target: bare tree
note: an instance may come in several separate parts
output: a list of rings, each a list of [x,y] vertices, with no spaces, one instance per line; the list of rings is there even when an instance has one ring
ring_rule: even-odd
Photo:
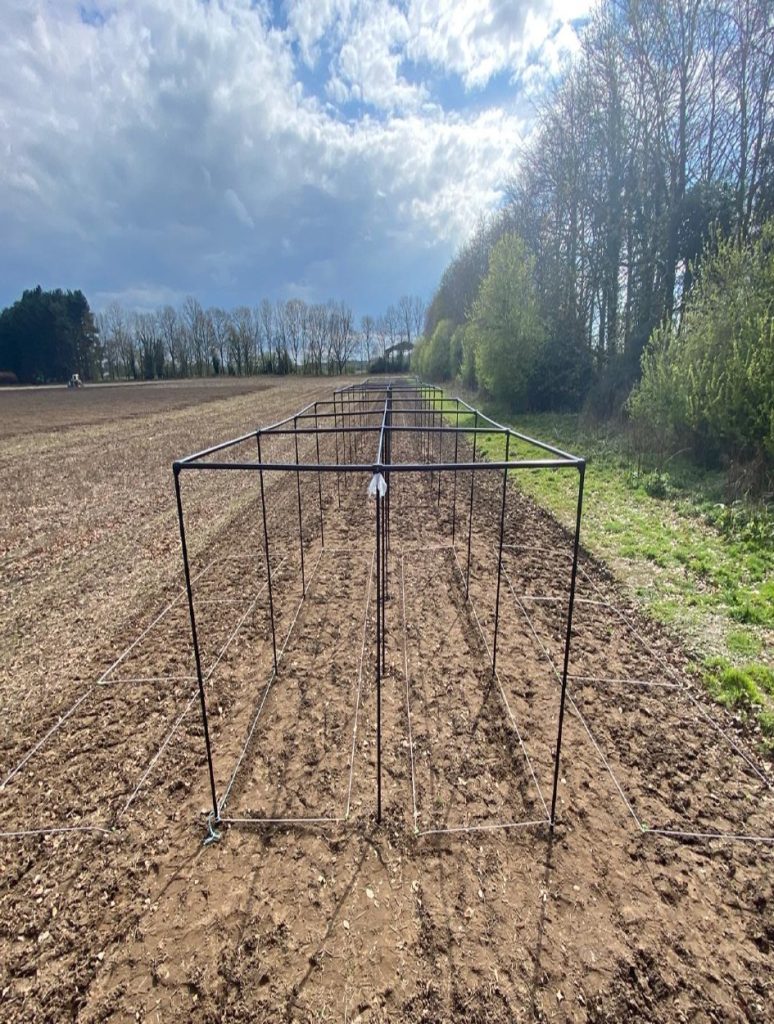
[[[218,307],[213,307],[208,310],[209,322],[211,326],[212,342],[214,349],[217,354],[217,368],[216,372],[222,374],[227,372],[227,361],[226,357],[229,331],[231,324],[231,314]]]
[[[158,329],[166,355],[169,361],[171,377],[186,376],[188,372],[188,364],[182,326],[175,310],[171,305],[167,305],[158,311],[157,316]]]
[[[369,315],[364,315],[361,319],[361,345],[366,365],[371,362],[371,352],[375,341],[376,331],[376,325],[373,317]]]
[[[328,308],[329,354],[329,372],[344,373],[351,357],[354,340],[352,328],[352,310],[343,302],[337,302],[330,301]]]
[[[135,313],[132,319],[132,326],[139,358],[140,375],[145,379],[162,378],[164,370],[164,349],[163,340],[159,331],[157,318],[153,313]]]
[[[287,301],[284,305],[284,320],[287,348],[292,360],[294,370],[298,370],[303,359],[304,324],[306,306],[302,300],[294,298]]]
[[[196,373],[199,376],[204,376],[206,371],[209,336],[207,321],[203,308],[196,298],[189,296],[184,301],[181,314],[181,320],[184,325],[189,344]]]
[[[108,353],[108,365],[113,368],[115,376],[139,378],[139,368],[134,336],[128,316],[118,302],[111,302],[105,310],[101,318],[101,330],[104,344]]]
[[[270,300],[263,298],[257,311],[256,322],[262,341],[262,349],[266,354],[265,358],[271,363],[274,345],[274,329],[275,321],[274,308]]]
[[[324,357],[328,349],[328,312],[325,306],[320,304],[316,304],[308,307],[307,312],[307,345],[308,363],[313,373],[322,374]]]

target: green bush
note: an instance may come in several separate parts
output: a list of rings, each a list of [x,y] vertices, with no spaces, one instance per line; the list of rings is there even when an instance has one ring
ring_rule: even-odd
[[[691,443],[697,455],[705,459],[718,455],[774,463],[774,222],[768,222],[757,240],[742,248],[732,239],[721,239],[713,252],[706,253],[680,323],[655,330],[642,356],[642,379],[631,395],[628,407],[634,425],[649,433],[652,449]]]
[[[643,484],[646,493],[651,497],[658,499],[664,499],[668,496],[670,484],[669,475],[666,473],[653,472],[646,477]]]
[[[470,324],[475,333],[475,369],[479,384],[497,401],[514,408],[525,408],[531,374],[543,342],[544,336],[534,285],[534,260],[527,252],[523,241],[515,234],[506,234],[493,246],[488,271],[482,282],[470,316]]]

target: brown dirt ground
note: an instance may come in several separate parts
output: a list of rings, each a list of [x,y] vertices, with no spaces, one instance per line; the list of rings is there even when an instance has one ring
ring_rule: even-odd
[[[267,474],[268,523],[280,671],[273,682],[260,504],[253,474],[191,474],[183,483],[219,794],[229,783],[228,816],[333,819],[300,827],[229,828],[217,845],[202,848],[208,788],[179,555],[170,465],[174,457],[281,416],[331,389],[330,381],[260,382],[252,392],[169,388],[168,410],[116,390],[117,398],[58,392],[15,411],[0,440],[0,514],[3,525],[0,766],[4,779],[52,728],[57,729],[0,791],[0,830],[74,826],[106,829],[0,840],[0,1018],[11,1021],[380,1021],[772,1021],[774,913],[770,846],[705,839],[679,842],[652,833],[655,828],[754,835],[774,833],[771,793],[741,727],[697,692],[677,644],[626,604],[606,569],[585,555],[579,583],[556,831],[552,841],[544,824],[495,830],[488,826],[544,820],[550,798],[561,664],[562,604],[568,577],[568,537],[509,483],[497,677],[487,668],[494,609],[501,480],[480,472],[475,479],[469,604],[464,596],[470,475],[439,479],[393,475],[386,676],[382,688],[383,823],[375,825],[374,505],[365,496],[368,479]],[[301,486],[306,596],[301,600],[297,486]],[[417,456],[404,437],[394,456]],[[272,454],[292,455],[287,439]],[[326,546],[320,544],[320,495]]]

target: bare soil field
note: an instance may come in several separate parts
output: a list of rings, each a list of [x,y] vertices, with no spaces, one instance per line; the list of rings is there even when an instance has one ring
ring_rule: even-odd
[[[216,844],[203,847],[209,792],[172,485],[172,459],[290,413],[334,387],[331,381],[254,382],[254,387],[123,389],[33,395],[26,413],[20,394],[0,395],[0,515],[3,526],[0,677],[0,1018],[5,1021],[774,1021],[772,846],[751,840],[774,835],[771,779],[740,726],[697,691],[676,642],[630,607],[605,568],[584,555],[579,580],[556,831],[545,826],[551,789],[570,545],[564,530],[509,483],[497,677],[489,668],[501,477],[476,472],[469,601],[464,588],[470,474],[393,476],[385,674],[382,691],[383,821],[375,823],[374,512],[366,477],[265,474],[279,671],[273,679],[260,499],[254,473],[184,474],[183,487],[218,791],[233,818],[306,819],[306,824],[230,827]],[[300,492],[304,564],[298,546]]]

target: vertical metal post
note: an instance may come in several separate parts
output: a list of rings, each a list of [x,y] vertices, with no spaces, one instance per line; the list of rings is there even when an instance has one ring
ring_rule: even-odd
[[[219,813],[215,781],[205,693],[197,631],[185,530],[179,477],[180,465],[176,463],[173,467],[179,527],[184,567],[184,571],[190,619],[202,719],[213,809],[213,820],[216,825],[219,820]]]
[[[337,403],[337,394],[335,390],[333,399],[334,409],[334,428],[335,450],[336,465],[339,466],[338,426]],[[341,509],[340,478],[340,474],[337,469],[336,476],[336,484],[338,504],[338,508]]]
[[[385,420],[386,430],[384,436],[384,447],[382,458],[384,464],[383,473],[386,487],[386,491],[382,501],[382,533],[383,555],[382,580],[382,675],[386,674],[386,605],[388,594],[388,547],[389,525],[389,503],[390,497],[389,470],[385,467],[389,466],[391,445],[392,384],[389,384],[387,392],[385,406]]]
[[[377,823],[381,822],[381,680],[383,652],[381,607],[382,599],[381,560],[382,562],[381,496],[377,488],[376,497],[376,645],[376,725],[377,747],[376,755],[377,763],[377,806],[376,817]]]
[[[469,586],[471,559],[472,516],[473,511],[474,489],[474,479],[475,471],[471,469],[470,499],[469,502],[469,523],[467,547],[466,588],[466,599],[469,594]],[[474,426],[474,438],[472,462],[475,464],[477,440],[477,432],[475,432],[478,425],[478,413],[475,411]]]
[[[498,559],[495,614],[493,643],[492,666],[493,674],[496,670],[497,648],[498,640],[500,603],[504,528],[506,503],[507,477],[508,471],[506,467],[503,471],[500,524]],[[505,462],[509,462],[509,452],[510,434],[506,434]]]
[[[275,624],[273,602],[273,593],[268,534],[263,472],[262,468],[259,468],[259,475],[264,537],[264,547],[266,563],[269,605],[272,640],[274,672],[278,671]],[[260,432],[259,430],[256,434],[259,467],[262,462]]]
[[[581,461],[578,466],[579,472],[579,484],[577,506],[572,568],[568,609],[559,715],[558,729],[555,756],[550,824],[551,831],[553,831],[556,819],[556,808],[565,704],[569,664],[571,636],[579,551],[579,542],[585,474],[585,461]]]
[[[321,480],[321,472],[318,468],[317,476],[318,480],[319,516],[321,536],[321,545],[324,549],[324,534],[323,511],[322,491]],[[321,466],[320,457],[319,432],[317,402],[315,402],[315,432],[317,464]]]
[[[297,424],[297,417],[294,417],[294,432],[297,488],[299,531],[300,557],[302,585],[302,596],[305,595],[305,572],[303,542],[303,525],[300,482],[299,459]]]
[[[438,388],[438,391],[441,395],[440,401],[439,422],[440,427],[443,428],[443,411],[444,405],[443,403],[442,390]],[[443,430],[439,431],[439,444],[438,461],[440,466],[443,460],[442,457]],[[439,469],[438,476],[438,489],[437,502],[440,507],[441,493],[442,472]]]
[[[352,435],[351,431],[352,421],[352,417],[351,413],[352,409],[352,392],[348,390],[347,393],[347,412],[346,421],[348,445],[349,454],[348,459],[351,464],[353,460],[352,453]]]
[[[455,543],[456,521],[456,503],[457,481],[457,472],[456,465],[458,461],[458,447],[459,425],[459,399],[456,399],[456,412],[455,435],[454,457],[455,467],[453,475],[453,492],[452,515],[452,547]]]

